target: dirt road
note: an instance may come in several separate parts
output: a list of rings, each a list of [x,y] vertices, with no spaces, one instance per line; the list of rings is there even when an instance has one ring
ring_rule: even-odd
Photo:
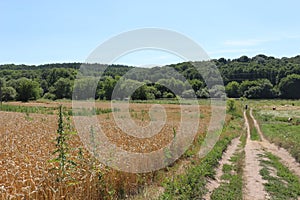
[[[247,140],[245,148],[245,159],[244,180],[245,184],[244,185],[244,199],[247,200],[254,200],[252,199],[262,200],[268,198],[268,196],[264,189],[263,185],[264,181],[259,173],[262,167],[260,165],[259,159],[258,155],[263,153],[263,150],[261,145],[259,141],[252,141],[250,138],[250,128],[248,120],[246,114],[246,112],[244,112],[245,125],[247,130]]]
[[[282,148],[279,147],[274,144],[270,143],[269,141],[265,139],[261,130],[256,119],[254,117],[251,109],[250,114],[250,115],[254,122],[254,126],[256,127],[257,131],[260,136],[261,140],[260,145],[267,151],[280,158],[283,164],[289,168],[293,173],[300,177],[300,164],[296,161],[294,157],[293,158],[290,154],[286,149]]]
[[[262,168],[261,163],[262,159],[261,155],[266,154],[264,153],[269,152],[278,157],[279,157],[281,162],[293,172],[300,177],[300,166],[287,150],[280,148],[266,140],[263,135],[258,123],[253,115],[252,110],[250,110],[250,120],[253,120],[255,129],[256,128],[261,140],[251,140],[250,133],[250,127],[246,112],[244,112],[245,125],[247,136],[246,144],[244,148],[245,154],[245,158],[243,174],[243,199],[248,200],[259,200],[270,199],[270,195],[265,191],[264,185],[266,182],[260,174]],[[238,150],[239,142],[240,144],[239,138],[235,138],[232,142],[223,155],[219,166],[216,170],[215,180],[208,180],[207,188],[208,192],[203,198],[207,200],[211,199],[210,195],[212,194],[215,189],[219,187],[222,181],[221,177],[223,174],[222,169],[224,164],[230,164],[230,159],[234,153]]]
[[[264,191],[263,183],[265,182],[262,178],[259,172],[261,168],[259,158],[259,154],[263,154],[263,152],[269,152],[276,156],[280,158],[281,162],[292,171],[292,172],[300,177],[300,165],[296,161],[289,153],[286,149],[280,148],[275,145],[270,143],[269,141],[265,139],[263,134],[256,119],[255,119],[253,115],[252,110],[250,110],[250,116],[254,123],[254,125],[262,141],[254,141],[250,140],[250,129],[248,121],[244,111],[244,116],[247,129],[247,141],[245,149],[245,162],[244,179],[245,183],[244,192],[244,199],[250,199],[248,200],[257,199],[268,199],[269,195]]]
[[[220,186],[221,180],[221,176],[223,175],[223,171],[222,171],[224,164],[231,164],[230,159],[234,154],[237,150],[240,143],[240,138],[236,138],[232,140],[231,143],[227,148],[223,155],[221,160],[220,160],[218,168],[217,167],[216,172],[215,179],[209,179],[206,188],[209,190],[203,198],[206,200],[210,200],[211,199],[210,197],[213,191]]]

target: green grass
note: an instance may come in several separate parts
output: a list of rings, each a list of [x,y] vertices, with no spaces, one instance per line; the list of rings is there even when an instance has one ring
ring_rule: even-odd
[[[273,122],[275,123],[263,123],[261,124],[261,128],[266,138],[270,141],[283,148],[287,149],[296,160],[296,161],[300,163],[300,125],[293,125],[286,123],[279,123]]]
[[[0,111],[13,112],[30,113],[48,114],[54,114],[53,111],[58,109],[54,107],[50,107],[32,106],[28,106],[12,105],[2,104],[2,106],[0,106]]]
[[[161,200],[168,199],[201,199],[203,195],[207,192],[206,188],[207,178],[214,178],[215,174],[215,170],[223,154],[227,147],[230,143],[232,139],[240,135],[242,128],[242,122],[241,118],[233,117],[229,123],[224,128],[219,141],[216,144],[213,149],[209,152],[207,156],[200,161],[191,166],[187,170],[184,174],[169,178],[163,183],[165,190],[163,194],[160,197]]]
[[[181,103],[178,99],[173,98],[175,99],[164,99],[146,100],[130,100],[130,103],[134,103],[149,104],[173,104],[180,105],[178,104],[187,105],[191,105],[195,104],[195,101],[198,102],[199,105],[211,105],[211,103],[210,99],[198,99],[194,101],[194,100],[185,99],[181,99]]]
[[[300,106],[300,101],[298,100],[292,100],[276,99],[263,99],[261,100],[247,100],[248,104],[251,104],[249,105],[257,107],[266,106],[283,106],[287,105],[292,106]]]
[[[265,190],[270,194],[271,198],[271,199],[284,200],[293,199],[297,200],[300,196],[300,183],[299,178],[295,175],[286,167],[280,162],[279,158],[270,153],[267,152],[263,155],[260,156],[264,159],[261,159],[261,164],[263,167],[260,172],[261,176],[262,174],[263,179],[267,181],[268,182],[263,185],[265,186]],[[273,171],[272,173],[270,172]]]
[[[250,111],[248,110],[247,109],[246,114],[249,124],[250,128],[250,139],[253,140],[259,140],[261,139],[257,131],[257,130],[254,125],[254,122],[250,115]]]
[[[274,143],[278,146],[287,149],[290,153],[296,160],[296,161],[300,163],[300,111],[295,109],[291,110],[280,110],[276,111],[264,110],[258,110],[254,112],[255,116],[259,120],[262,131],[264,135],[270,142]],[[288,118],[289,116],[294,118],[291,122],[288,122]]]
[[[14,105],[2,104],[2,106],[0,106],[0,111],[13,112],[17,112],[29,114],[30,113],[44,114],[51,115],[56,114],[58,111],[58,107],[54,107],[34,106],[30,106]],[[65,109],[69,116],[70,115],[84,116],[93,115],[97,115],[110,113],[114,111],[114,112],[118,112],[120,110],[116,108],[113,109],[113,110],[109,108],[98,108],[86,109],[84,108],[80,109],[76,109],[75,112],[71,109],[73,108],[65,108]]]
[[[116,112],[121,111],[117,108],[112,109],[110,108],[99,108],[85,109],[87,108],[74,109],[74,111],[71,107],[71,109],[68,109],[68,114],[70,115],[81,116],[85,116],[96,115],[105,114],[113,112]]]
[[[165,190],[164,194],[159,199],[200,199],[206,192],[205,186],[206,184],[206,180],[208,177],[213,178],[215,174],[215,170],[214,169],[218,164],[219,159],[221,159],[223,153],[233,137],[226,137],[221,140],[217,142],[217,143],[213,149],[200,163],[200,164],[192,167],[187,170],[186,174],[180,175],[173,178],[167,180],[164,184]]]
[[[228,199],[237,200],[242,200],[243,198],[243,169],[244,165],[245,153],[243,149],[246,143],[246,137],[244,133],[240,138],[241,142],[241,143],[237,152],[231,157],[230,162],[231,160],[231,165],[225,164],[223,166],[223,174],[221,178],[223,181],[219,187],[214,190],[211,196],[211,200],[230,200]]]

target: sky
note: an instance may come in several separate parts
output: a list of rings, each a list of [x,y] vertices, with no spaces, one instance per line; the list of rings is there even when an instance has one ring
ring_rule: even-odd
[[[189,0],[185,1],[173,0],[153,0],[149,1],[135,0],[95,0],[77,1],[63,0],[40,1],[28,0],[24,1],[14,0],[0,0],[0,64],[14,63],[19,64],[37,64],[67,62],[84,62],[93,50],[106,41],[119,34],[136,29],[151,27],[172,30],[186,36],[201,46],[210,58],[237,58],[243,55],[251,57],[260,54],[277,57],[290,57],[300,54],[300,17],[299,10],[300,0],[273,1],[269,0],[229,0],[225,1],[215,0]],[[141,50],[126,55],[116,60],[115,63],[139,66],[156,65],[161,65],[180,62],[181,58],[167,52],[154,50]]]

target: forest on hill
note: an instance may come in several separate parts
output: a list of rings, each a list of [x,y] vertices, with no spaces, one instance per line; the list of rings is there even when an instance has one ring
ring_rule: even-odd
[[[113,89],[117,87],[122,98],[128,98],[126,91],[136,89],[130,98],[134,100],[138,99],[142,100],[166,98],[174,98],[178,96],[185,98],[189,98],[195,96],[199,98],[217,97],[224,96],[224,91],[228,97],[233,98],[243,97],[253,99],[279,98],[290,99],[300,99],[300,56],[288,58],[276,58],[264,55],[258,55],[251,58],[245,56],[235,59],[227,59],[223,58],[211,60],[210,62],[186,62],[159,67],[147,68],[139,68],[130,66],[118,65],[112,65],[108,66],[100,64],[87,65],[93,70],[89,71],[90,75],[81,79],[74,84],[77,77],[80,77],[80,67],[84,64],[80,63],[63,63],[40,65],[18,65],[10,64],[0,65],[0,99],[7,101],[15,100],[24,101],[35,100],[41,98],[54,100],[59,99],[71,99],[74,89],[81,91],[87,91],[91,88],[95,88],[95,92],[89,98],[108,100],[112,99]],[[197,68],[198,65],[205,66],[215,65],[221,74],[224,82],[224,86],[214,78],[215,72],[202,67]],[[99,68],[104,70],[100,72],[101,77],[96,86],[93,78],[99,76]],[[209,88],[207,84],[207,78],[211,82],[215,82],[214,86]],[[169,88],[175,88],[176,92],[173,91]],[[76,98],[86,98],[84,97],[76,96]]]

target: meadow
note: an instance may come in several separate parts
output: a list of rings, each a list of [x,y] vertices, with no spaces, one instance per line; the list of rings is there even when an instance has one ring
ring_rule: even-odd
[[[262,130],[266,138],[273,143],[280,147],[287,149],[296,160],[298,162],[300,162],[300,101],[284,100],[272,100],[268,101],[260,101],[252,102],[255,110],[255,115],[259,121]],[[272,109],[275,108],[275,110]]]

